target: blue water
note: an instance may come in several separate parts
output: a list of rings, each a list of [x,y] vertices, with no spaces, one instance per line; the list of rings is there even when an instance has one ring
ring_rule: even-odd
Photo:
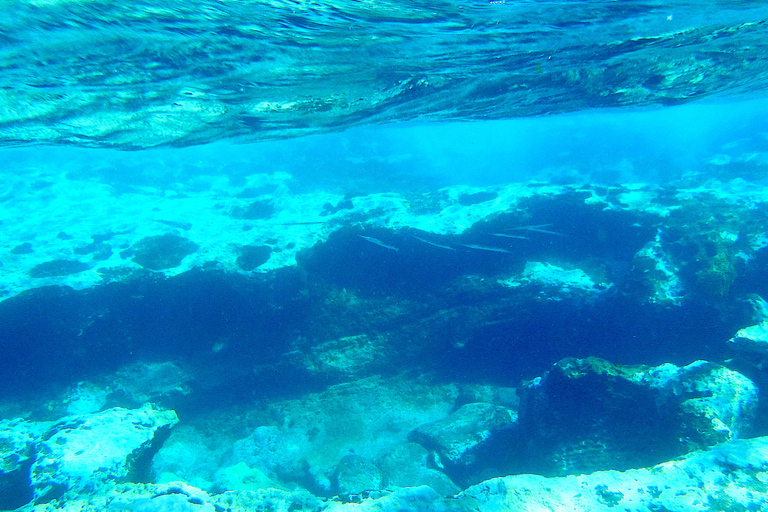
[[[612,109],[520,119],[450,123],[402,123],[350,129],[343,132],[248,144],[221,142],[180,149],[152,149],[135,152],[54,147],[3,149],[2,154],[7,171],[52,167],[79,177],[102,179],[107,183],[164,186],[202,174],[223,175],[236,180],[255,173],[285,172],[293,176],[295,189],[325,188],[347,192],[398,191],[417,185],[423,191],[459,184],[482,186],[537,180],[565,183],[587,182],[608,185],[633,182],[668,183],[689,176],[705,182],[709,177],[732,178],[746,171],[745,178],[759,180],[764,177],[765,134],[768,130],[768,100],[749,96],[696,102],[688,105],[663,108]],[[739,167],[740,160],[746,160],[747,170]]]
[[[352,454],[371,472],[413,463],[432,476],[391,485],[434,485],[446,496],[487,478],[531,471],[550,476],[652,465],[713,444],[708,430],[685,441],[683,419],[666,414],[679,404],[594,380],[552,399],[552,408],[574,405],[578,434],[531,417],[502,426],[474,466],[442,466],[435,447],[422,439],[424,454],[389,463],[422,426],[443,420],[466,404],[486,402],[516,414],[526,386],[537,387],[561,359],[597,357],[616,364],[617,375],[630,366],[711,361],[743,374],[760,389],[768,385],[762,354],[735,351],[726,343],[739,329],[768,320],[753,306],[768,295],[768,124],[767,9],[761,2],[355,2],[193,2],[183,5],[13,1],[0,5],[0,419],[49,421],[149,403],[178,412],[181,422],[140,478],[159,485],[177,478],[211,493],[273,487],[306,490],[322,498],[349,494],[340,477]],[[0,475],[0,510],[12,509],[34,499],[27,466]],[[768,406],[754,398],[742,428],[734,437],[768,434]],[[742,398],[719,401],[715,416]],[[247,465],[251,476],[229,475]]]

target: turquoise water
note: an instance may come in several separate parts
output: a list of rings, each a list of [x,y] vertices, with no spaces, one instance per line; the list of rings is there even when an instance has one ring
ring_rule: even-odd
[[[494,121],[431,123],[403,123],[350,129],[343,132],[247,144],[235,144],[226,140],[185,148],[161,148],[132,152],[51,146],[4,149],[3,156],[7,169],[33,169],[48,165],[77,176],[114,182],[157,186],[190,179],[199,174],[216,174],[238,179],[256,173],[286,172],[295,178],[294,187],[318,187],[347,192],[399,190],[418,185],[425,192],[441,187],[460,184],[483,186],[537,180],[570,183],[590,182],[607,185],[636,182],[665,183],[692,176],[703,182],[710,178],[726,179],[741,176],[759,181],[764,174],[767,101],[761,98],[741,96],[722,100],[699,101],[688,105],[662,108],[592,109],[578,113]]]
[[[762,483],[768,461],[765,356],[768,351],[768,186],[767,7],[761,2],[376,1],[105,2],[0,0],[0,510],[153,510],[333,510],[362,505],[383,510],[494,510],[550,506],[637,510],[762,509],[768,502]]]

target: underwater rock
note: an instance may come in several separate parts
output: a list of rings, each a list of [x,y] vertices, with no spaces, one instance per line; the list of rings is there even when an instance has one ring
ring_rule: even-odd
[[[239,268],[245,271],[252,271],[269,260],[272,250],[270,246],[258,246],[246,245],[240,248],[240,254],[237,258],[236,262]]]
[[[447,501],[434,490],[427,486],[401,488],[392,492],[381,493],[377,495],[363,496],[354,496],[347,500],[342,496],[331,502],[324,508],[324,512],[397,512],[408,511],[431,512],[445,512],[456,509],[457,512],[463,508],[465,504],[452,503]]]
[[[636,512],[686,510],[764,510],[768,505],[768,488],[763,484],[768,478],[768,437],[724,443],[708,450],[692,453],[682,458],[647,468],[623,471],[602,471],[584,475],[551,478],[527,474],[494,478],[475,485],[454,496],[446,497],[425,485],[384,492],[322,500],[303,490],[262,489],[255,491],[232,491],[212,495],[181,482],[162,484],[119,484],[80,494],[71,494],[57,503],[43,504],[28,508],[30,512],[80,512],[84,510],[98,510],[107,512],[193,510],[202,512],[213,509],[245,512],[269,510],[275,512],[394,512],[406,510],[425,512],[496,512],[503,510],[534,512],[545,510],[588,512]]]
[[[312,448],[304,433],[289,429],[282,429],[276,426],[259,426],[248,437],[234,442],[232,449],[232,461],[243,462],[249,467],[258,469],[265,474],[276,474],[286,481],[295,481],[307,478],[306,457]]]
[[[64,410],[66,415],[85,415],[95,413],[101,410],[105,405],[111,390],[87,381],[81,381],[69,389],[65,394],[61,400],[61,406]],[[55,410],[56,402],[49,402],[47,407],[53,411]]]
[[[386,342],[380,337],[360,334],[327,341],[312,347],[308,353],[302,354],[299,363],[303,367],[313,376],[321,376],[325,379],[332,381],[348,380],[362,377],[370,374],[380,367],[385,366],[386,358]]]
[[[517,419],[516,412],[504,407],[486,403],[472,403],[464,405],[444,419],[420,426],[409,434],[409,440],[420,444],[426,448],[435,452],[435,463],[440,467],[444,467],[448,474],[460,478],[469,470],[483,463],[499,443],[501,437],[506,437],[516,425]]]
[[[155,236],[145,237],[132,246],[127,254],[133,253],[132,261],[150,270],[162,270],[172,268],[179,266],[185,257],[197,251],[199,246],[187,238],[172,234],[167,234]]]
[[[472,510],[479,512],[505,510],[536,512],[543,510],[647,512],[652,511],[691,510],[764,510],[768,503],[768,490],[763,483],[768,475],[768,438],[762,438],[735,441],[717,446],[707,451],[696,452],[682,459],[663,463],[647,469],[633,469],[625,471],[603,471],[585,475],[550,478],[526,474],[492,479],[471,487],[456,497],[455,502],[472,506]]]
[[[524,286],[540,288],[542,296],[547,300],[561,300],[566,297],[572,297],[595,298],[612,286],[612,283],[595,282],[591,276],[581,269],[575,268],[568,270],[550,263],[533,261],[528,261],[521,275],[498,281],[500,285],[514,288]]]
[[[656,238],[648,243],[639,251],[635,255],[632,262],[632,269],[627,279],[634,289],[637,296],[642,297],[649,303],[665,306],[676,306],[680,305],[686,290],[683,282],[678,274],[679,269],[675,266],[660,240],[658,233]]]
[[[13,420],[0,420],[0,475],[5,475],[18,470],[27,461],[34,458],[34,445],[39,434],[39,426],[21,419],[15,419]]]
[[[758,324],[740,329],[728,342],[729,346],[737,350],[764,354],[768,354],[768,321]]]
[[[130,410],[116,408],[92,415],[68,417],[56,423],[44,436],[38,447],[38,456],[31,468],[31,482],[34,492],[34,503],[46,503],[58,498],[68,492],[92,491],[100,486],[117,482],[135,481],[146,477],[152,457],[178,421],[175,412],[168,410],[158,410],[149,405],[140,409]]]
[[[611,287],[608,297],[630,297],[634,302],[676,309],[685,298],[701,296],[719,305],[728,298],[710,291],[741,286],[749,272],[732,275],[732,264],[753,260],[761,249],[759,205],[766,203],[762,195],[729,182],[695,189],[663,189],[649,184],[639,188],[557,185],[536,182],[483,188],[458,185],[428,194],[402,193],[357,195],[352,202],[330,192],[292,193],[287,189],[271,199],[280,222],[240,217],[262,217],[270,213],[270,205],[232,216],[241,195],[265,179],[282,189],[288,177],[254,177],[211,196],[191,185],[179,184],[180,193],[161,198],[147,191],[115,196],[108,187],[65,176],[58,178],[57,188],[72,193],[44,210],[39,207],[40,198],[34,195],[3,204],[20,220],[19,231],[36,234],[32,254],[8,254],[12,263],[0,277],[0,286],[7,290],[1,301],[31,289],[57,284],[79,290],[135,279],[149,281],[158,277],[135,268],[137,264],[170,276],[189,269],[215,270],[257,279],[289,266],[352,292],[367,289],[379,296],[418,293],[447,286],[458,276],[477,276],[497,284],[515,272],[528,284],[540,287],[543,298],[552,297],[555,287],[594,297],[594,288]],[[89,190],[91,215],[57,218],[58,208],[82,200],[72,191]],[[725,250],[708,259],[707,270],[700,270],[699,251],[708,247],[710,236]],[[366,232],[403,251],[384,250],[352,234]],[[717,232],[740,233],[740,244],[729,245]],[[367,244],[370,257],[359,258],[357,243]],[[706,211],[728,220],[704,222]],[[18,246],[21,240],[8,234],[7,249]],[[97,213],[106,209],[121,213],[101,219]],[[532,262],[526,277],[518,266],[524,261]],[[716,198],[722,196],[742,198],[726,204]],[[190,215],[197,219],[194,232],[188,231]],[[689,218],[698,219],[693,233],[688,226]],[[66,255],[84,253],[79,262]],[[328,202],[345,208],[326,210]],[[157,232],[166,227],[174,229],[166,235]],[[347,330],[334,337],[360,333]]]
[[[29,242],[25,242],[20,244],[9,251],[12,254],[19,255],[26,254],[30,254],[34,252],[33,245]]]
[[[334,473],[335,492],[339,495],[360,494],[366,491],[380,490],[382,487],[382,477],[381,472],[377,466],[371,462],[358,455],[350,454],[342,457]]]
[[[289,491],[278,489],[241,490],[212,494],[181,481],[160,484],[124,483],[81,494],[72,494],[57,502],[37,505],[28,509],[34,512],[81,512],[85,510],[96,510],[106,512],[178,512],[251,511],[294,512],[309,511],[316,512],[321,510],[321,500],[304,490]]]
[[[173,428],[169,437],[163,444],[160,450],[152,457],[151,480],[157,483],[165,483],[183,481],[193,486],[207,491],[220,490],[234,490],[230,488],[222,488],[219,483],[225,484],[229,482],[228,478],[232,476],[230,471],[226,471],[230,466],[221,463],[224,448],[216,446],[212,441],[211,436],[204,435],[189,425],[182,424]],[[223,474],[217,475],[218,470],[224,470]]]
[[[768,354],[768,304],[761,296],[752,293],[749,298],[754,310],[753,319],[760,323],[740,329],[728,342],[728,345],[736,350],[761,354]]]
[[[494,191],[479,191],[481,192],[469,193],[464,193],[460,195],[458,199],[458,203],[463,206],[470,206],[478,204],[484,202],[493,200],[497,198],[499,194]]]
[[[28,422],[20,419],[0,420],[0,510],[8,510],[15,509],[29,502],[32,498],[32,491],[29,484],[29,469],[35,457],[35,447],[42,429],[46,428],[46,424]]]
[[[29,272],[30,277],[36,278],[59,277],[86,271],[90,268],[88,264],[75,260],[65,260],[61,259],[41,263],[33,267]]]
[[[232,443],[231,453],[223,456],[225,466],[233,466],[241,462],[252,468],[256,468],[279,484],[304,487],[317,495],[329,497],[335,495],[334,476],[343,457],[355,454],[376,465],[382,473],[382,483],[389,476],[382,459],[394,449],[406,443],[408,433],[416,427],[445,417],[450,411],[457,394],[455,386],[435,383],[399,375],[391,378],[372,377],[348,383],[332,385],[319,393],[310,393],[300,398],[274,401],[260,411],[254,411],[249,415],[254,424],[260,424],[248,436]],[[181,474],[182,469],[166,465],[167,469],[182,476],[194,474],[194,470]],[[162,453],[166,451],[165,445],[155,459],[171,460]],[[175,430],[167,444],[172,446],[177,435]],[[442,482],[444,487],[447,478],[425,476]],[[421,457],[411,463],[424,465]]]
[[[128,502],[121,503],[123,510],[129,510],[132,512],[216,512],[216,507],[212,504],[204,501],[200,498],[192,497],[185,493],[181,492],[170,492],[172,493],[158,495],[147,498],[134,499]]]
[[[545,375],[530,382],[521,388],[520,423],[530,456],[528,471],[555,476],[609,469],[623,469],[652,465],[692,451],[737,438],[750,427],[757,405],[757,387],[742,375],[716,364],[698,361],[684,367],[667,364],[656,367],[615,365],[597,358],[576,359],[568,358],[558,362]]]
[[[173,361],[155,362],[145,362],[139,361],[122,367],[114,376],[112,382],[113,394],[112,398],[116,398],[120,395],[136,406],[149,402],[157,403],[161,402],[165,405],[174,400],[189,394],[190,390],[188,383],[192,380],[192,376]]]
[[[212,488],[215,492],[266,489],[282,487],[257,468],[252,468],[243,462],[240,462],[232,466],[223,467],[216,471],[213,477],[214,480]]]
[[[272,201],[266,200],[259,200],[253,202],[246,207],[235,207],[230,214],[234,218],[245,220],[260,220],[267,219],[274,215],[276,209]]]
[[[462,490],[447,477],[444,473],[429,467],[430,453],[422,446],[416,443],[410,442],[398,445],[380,458],[377,464],[382,470],[388,488],[397,487],[409,487],[428,486],[442,496],[451,496]]]
[[[497,512],[501,510],[532,512],[547,510],[586,512],[640,512],[674,510],[764,510],[768,505],[768,490],[763,483],[768,477],[768,436],[724,443],[705,451],[696,452],[680,459],[647,468],[624,471],[599,471],[591,474],[552,478],[535,475],[516,475],[490,479],[447,498],[425,485],[385,492],[321,500],[302,490],[261,489],[256,491],[233,491],[212,495],[181,482],[162,484],[120,484],[77,495],[73,494],[55,504],[51,503],[29,507],[30,512],[79,512],[85,510],[112,512],[138,511],[233,510],[244,512],[269,510],[275,512],[394,512],[406,510],[425,512]]]

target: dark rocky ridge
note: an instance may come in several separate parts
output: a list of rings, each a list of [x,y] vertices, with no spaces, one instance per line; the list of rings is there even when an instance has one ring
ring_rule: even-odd
[[[63,286],[38,287],[7,296],[0,304],[0,347],[6,356],[0,370],[3,414],[17,410],[36,420],[54,420],[73,413],[87,417],[108,407],[139,407],[148,401],[177,411],[181,422],[152,460],[153,481],[196,481],[205,492],[181,486],[178,501],[199,492],[203,504],[209,492],[262,490],[296,486],[337,503],[389,497],[387,486],[426,484],[448,496],[473,484],[493,486],[491,478],[519,472],[555,476],[647,465],[746,435],[765,435],[768,421],[751,382],[731,370],[737,369],[762,389],[766,384],[760,354],[733,351],[728,342],[741,327],[759,323],[755,312],[765,310],[767,225],[761,189],[737,181],[710,187],[672,189],[641,185],[608,187],[558,186],[537,183],[487,189],[447,189],[405,201],[398,195],[357,196],[328,223],[236,219],[209,212],[201,199],[194,224],[230,227],[227,236],[267,236],[268,260],[287,253],[295,224],[322,234],[294,247],[296,260],[283,259],[269,268],[243,269],[244,247],[224,240],[237,250],[223,253],[192,228],[164,243],[129,223],[119,233],[87,231],[89,239],[112,250],[111,260],[90,260],[101,280],[77,290]],[[596,476],[595,498],[609,508],[630,495],[625,483],[611,485],[612,472]],[[22,273],[5,276],[8,283],[69,282],[75,274],[29,279]],[[30,495],[14,475],[29,468],[21,465],[5,478],[23,503]],[[7,256],[32,266],[45,246],[33,239],[33,252]],[[55,236],[62,249],[84,247],[82,242]],[[191,463],[183,454],[199,451],[206,464]],[[304,205],[323,205],[315,196],[295,199]],[[174,220],[149,226],[181,229]],[[425,501],[439,503],[438,495],[423,490]],[[141,499],[151,491],[132,480]],[[254,233],[231,227],[254,222]],[[139,254],[162,265],[142,265]],[[499,499],[506,494],[497,489],[488,499]],[[81,496],[66,494],[71,507]]]
[[[197,392],[186,398],[212,396],[225,388],[228,399],[275,392],[302,383],[306,388],[373,375],[407,370],[434,371],[448,379],[489,381],[514,386],[522,379],[533,378],[561,358],[596,356],[621,364],[687,364],[696,359],[722,361],[732,355],[726,344],[739,328],[752,324],[748,294],[768,295],[765,265],[766,251],[755,242],[766,227],[762,210],[702,195],[673,209],[665,217],[654,214],[653,198],[641,208],[626,208],[617,203],[593,202],[592,191],[568,189],[519,200],[514,209],[490,215],[459,235],[439,235],[411,229],[392,230],[374,219],[370,228],[340,227],[323,242],[297,253],[298,265],[256,275],[219,270],[213,262],[173,277],[134,268],[121,277],[78,291],[53,286],[31,290],[0,302],[0,340],[7,357],[0,371],[3,388],[8,392],[53,383],[68,385],[95,372],[111,370],[137,359],[180,360],[197,374]],[[398,248],[396,252],[359,237],[361,233]],[[524,233],[524,239],[503,239],[493,234]],[[513,231],[524,225],[548,225],[531,231]]]

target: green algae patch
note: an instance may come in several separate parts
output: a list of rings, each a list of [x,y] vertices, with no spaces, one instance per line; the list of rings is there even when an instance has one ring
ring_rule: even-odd
[[[152,236],[144,238],[137,242],[131,249],[133,256],[132,261],[150,270],[162,270],[179,266],[184,258],[190,254],[195,252],[200,248],[197,244],[186,238],[177,235],[169,234],[164,235]]]
[[[617,505],[622,501],[624,497],[623,493],[616,491],[612,491],[608,490],[607,486],[603,484],[595,486],[595,490],[599,502],[609,507],[613,507]]]
[[[41,263],[29,270],[29,275],[33,278],[60,277],[85,271],[90,269],[89,265],[76,260],[54,260],[42,263]]]
[[[267,262],[271,256],[272,250],[269,246],[249,246],[243,246],[240,250],[240,255],[236,261],[238,267],[244,271],[250,271],[254,270],[261,265]]]

